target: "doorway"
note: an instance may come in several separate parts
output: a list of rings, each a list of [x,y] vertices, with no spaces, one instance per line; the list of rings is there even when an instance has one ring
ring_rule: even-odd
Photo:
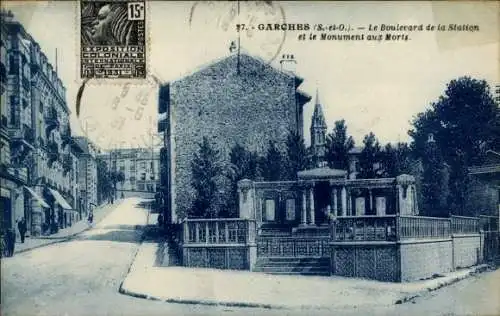
[[[314,188],[314,192],[315,222],[317,224],[322,224],[327,223],[326,211],[328,206],[330,203],[330,185],[328,181],[317,182]]]

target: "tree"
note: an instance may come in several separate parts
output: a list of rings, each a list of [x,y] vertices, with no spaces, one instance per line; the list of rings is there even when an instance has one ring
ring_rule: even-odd
[[[236,217],[238,214],[238,203],[239,199],[238,194],[238,181],[245,179],[255,180],[257,176],[257,154],[249,151],[239,144],[237,143],[232,147],[229,158],[230,162],[227,168],[227,177],[230,182],[230,192],[226,196],[226,200],[220,214],[224,217]]]
[[[385,177],[396,177],[401,174],[410,174],[412,161],[411,156],[411,152],[410,148],[408,144],[400,142],[393,146],[389,143],[385,146],[380,155],[382,174]]]
[[[286,166],[285,177],[289,180],[296,180],[298,171],[304,170],[308,168],[310,164],[308,153],[307,149],[305,145],[304,140],[299,134],[294,132],[290,132],[287,138],[287,145]]]
[[[125,176],[123,172],[121,171],[113,170],[115,171],[111,171],[109,176],[112,184],[113,192],[113,196],[115,200],[116,198],[117,188],[117,184],[118,182],[123,183],[125,179]]]
[[[449,212],[447,205],[449,193],[448,186],[449,177],[447,167],[439,150],[439,149],[434,141],[429,141],[425,152],[426,154],[423,158],[423,178],[421,191],[422,197],[422,207],[424,215],[443,217],[447,216]]]
[[[360,154],[359,162],[360,170],[360,178],[375,178],[380,176],[379,172],[380,166],[381,151],[379,142],[371,131],[369,134],[365,136],[363,142],[364,146]]]
[[[354,141],[352,137],[347,135],[347,127],[344,120],[340,120],[335,122],[335,126],[332,132],[327,135],[326,142],[327,150],[326,154],[326,158],[328,165],[332,168],[346,170],[348,169],[348,156],[349,152],[354,146]]]
[[[282,172],[284,171],[282,167],[283,158],[281,153],[276,146],[276,142],[270,139],[266,155],[261,161],[262,169],[264,180],[269,181],[278,181],[282,179]]]
[[[114,187],[110,177],[110,173],[108,171],[107,165],[105,161],[99,158],[97,160],[97,196],[99,205],[105,200],[110,198]]]
[[[432,133],[436,142],[437,147],[450,170],[449,186],[451,195],[449,200],[450,206],[459,213],[464,213],[466,191],[468,183],[467,176],[467,166],[482,164],[485,152],[489,149],[498,150],[500,146],[500,115],[499,106],[494,101],[488,84],[483,80],[479,80],[468,77],[462,77],[452,81],[448,84],[444,93],[437,101],[431,104],[431,108],[417,115],[412,122],[413,127],[408,133],[413,139],[412,147],[417,157],[425,157],[427,136]]]
[[[194,153],[193,159],[191,163],[192,175],[192,179],[191,183],[195,191],[195,198],[189,215],[195,217],[202,217],[213,218],[218,215],[218,207],[217,203],[218,195],[218,187],[217,183],[218,179],[221,175],[222,170],[219,159],[219,151],[215,150],[213,145],[209,142],[207,137],[203,137],[202,143],[198,143],[198,151]]]

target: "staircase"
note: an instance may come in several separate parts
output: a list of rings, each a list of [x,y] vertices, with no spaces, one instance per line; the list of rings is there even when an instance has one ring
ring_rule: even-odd
[[[262,272],[272,274],[304,275],[315,275],[330,276],[330,262],[328,257],[308,257],[304,258],[284,257],[262,257],[257,259],[255,270],[257,272]]]

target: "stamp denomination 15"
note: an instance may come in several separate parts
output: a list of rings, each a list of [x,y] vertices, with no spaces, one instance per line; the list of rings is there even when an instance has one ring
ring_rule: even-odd
[[[80,13],[81,47],[80,52],[81,78],[109,79],[116,78],[123,79],[146,78],[146,18],[145,1],[127,1],[85,0],[80,2]]]

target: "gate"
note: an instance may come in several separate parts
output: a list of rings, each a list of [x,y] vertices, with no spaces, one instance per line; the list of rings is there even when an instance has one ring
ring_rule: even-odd
[[[489,262],[494,261],[499,259],[500,251],[500,244],[499,240],[500,236],[498,231],[486,231],[482,232],[484,242],[483,251],[483,255],[484,261]]]

